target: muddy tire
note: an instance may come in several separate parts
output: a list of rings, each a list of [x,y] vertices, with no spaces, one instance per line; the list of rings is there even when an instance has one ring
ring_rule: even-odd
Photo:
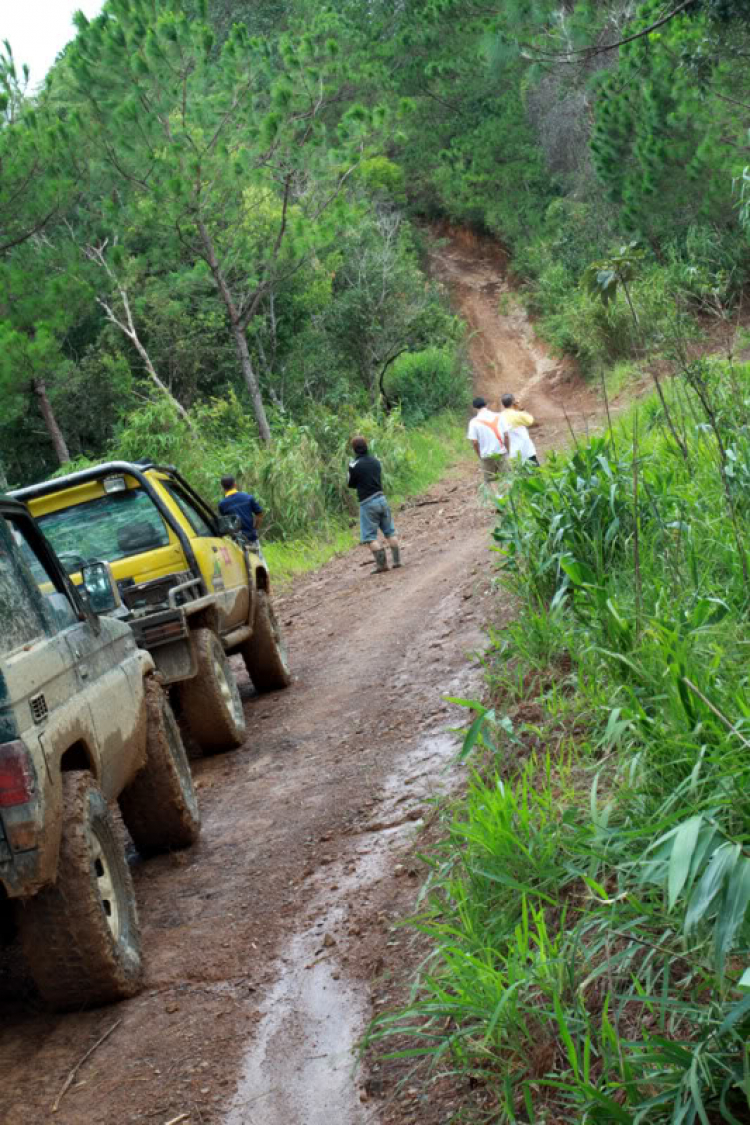
[[[192,634],[197,656],[198,671],[195,677],[178,685],[179,697],[182,713],[194,737],[204,753],[208,755],[240,746],[245,737],[246,723],[240,695],[232,669],[219,638],[209,628],[198,628]]]
[[[253,684],[258,692],[265,692],[285,688],[291,683],[291,679],[286,648],[276,616],[269,597],[264,591],[258,591],[254,630],[250,639],[239,649]]]
[[[145,855],[160,851],[185,847],[195,842],[200,832],[200,814],[189,763],[175,718],[165,693],[154,680],[146,682],[147,716],[147,756],[145,765],[121,794],[119,803],[126,826],[139,852]]]
[[[131,876],[112,815],[93,777],[87,772],[63,773],[63,827],[56,883],[19,905],[18,920],[21,944],[34,981],[43,999],[57,1009],[75,1008],[118,1000],[135,994],[141,985],[142,963],[139,927]]]

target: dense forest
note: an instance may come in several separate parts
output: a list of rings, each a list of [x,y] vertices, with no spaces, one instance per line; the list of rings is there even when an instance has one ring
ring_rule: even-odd
[[[340,503],[328,467],[354,426],[374,436],[387,418],[392,432],[467,399],[463,329],[424,274],[424,224],[445,219],[493,234],[507,246],[541,330],[556,348],[576,354],[591,371],[657,341],[675,305],[696,311],[732,308],[744,288],[750,257],[742,225],[750,93],[748,5],[740,0],[692,0],[680,4],[511,0],[493,7],[460,0],[378,0],[374,4],[222,0],[109,0],[91,23],[79,14],[76,34],[40,87],[6,43],[0,62],[0,272],[1,447],[3,472],[10,484],[27,483],[68,464],[113,453],[179,459],[189,446],[198,466],[254,463],[268,490],[313,463],[319,467],[310,502],[316,510]],[[641,313],[634,319],[616,288],[630,278]]]

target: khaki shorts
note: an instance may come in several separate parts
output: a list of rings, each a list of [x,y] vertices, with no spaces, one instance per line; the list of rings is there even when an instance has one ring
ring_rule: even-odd
[[[480,458],[480,464],[484,480],[489,481],[506,472],[508,465],[508,458],[507,454],[498,455],[486,458]]]

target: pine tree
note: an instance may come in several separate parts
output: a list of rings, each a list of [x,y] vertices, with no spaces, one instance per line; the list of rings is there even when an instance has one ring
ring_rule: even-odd
[[[274,55],[267,42],[251,38],[244,26],[236,24],[217,57],[212,32],[204,20],[188,18],[181,3],[170,0],[111,0],[104,14],[90,23],[78,14],[78,37],[68,55],[79,106],[77,119],[121,188],[104,207],[103,221],[129,252],[138,247],[140,223],[173,241],[185,257],[205,263],[225,314],[261,438],[269,442],[271,435],[258,378],[248,346],[247,331],[268,293],[298,270],[320,243],[335,236],[337,203],[373,129],[373,112],[353,104],[344,114],[337,106],[352,77],[334,39],[340,22],[330,13],[320,14],[303,37],[281,37]]]

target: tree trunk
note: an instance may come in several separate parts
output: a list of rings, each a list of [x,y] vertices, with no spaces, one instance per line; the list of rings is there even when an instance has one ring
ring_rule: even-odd
[[[240,313],[233,300],[219,263],[211,237],[204,223],[200,220],[198,224],[206,262],[209,266],[215,286],[226,308],[237,353],[244,380],[247,387],[261,440],[267,443],[271,443],[271,434],[263,403],[258,380],[252,364],[244,328],[240,319]]]
[[[70,454],[66,442],[55,417],[47,394],[46,383],[42,378],[36,378],[32,380],[32,392],[37,396],[41,413],[60,465],[64,464],[70,460]]]
[[[236,348],[246,386],[251,400],[260,438],[266,443],[271,443],[271,433],[263,403],[257,376],[253,367],[245,332],[239,324],[232,323],[232,329]]]
[[[150,376],[157,387],[169,400],[179,415],[186,423],[189,429],[195,430],[187,411],[171,392],[158,375],[145,348],[134,330],[130,335],[132,341],[143,361]]]

